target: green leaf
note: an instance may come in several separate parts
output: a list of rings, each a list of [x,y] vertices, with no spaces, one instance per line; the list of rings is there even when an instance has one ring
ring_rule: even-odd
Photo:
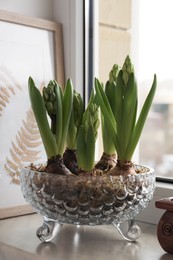
[[[46,110],[43,99],[38,88],[36,88],[35,84],[32,78],[30,77],[29,76],[28,85],[29,93],[31,104],[32,109],[35,116],[36,121],[40,132],[44,147],[48,158],[50,158],[58,154],[58,149],[54,136],[51,131],[50,128],[47,117]]]
[[[73,88],[72,81],[69,79],[67,82],[64,93],[62,103],[63,118],[62,119],[62,136],[61,143],[59,151],[60,155],[62,155],[64,153],[65,149],[67,134],[70,120],[72,108],[73,100]]]
[[[75,124],[74,117],[74,110],[72,109],[70,120],[69,125],[67,136],[67,147],[70,149],[75,150],[76,148],[76,140],[77,132],[77,128]]]
[[[84,111],[84,103],[82,98],[80,94],[74,90],[73,103],[74,119],[75,126],[77,127],[77,132],[80,125],[81,125]]]
[[[82,123],[82,119],[84,111],[84,104],[81,95],[74,90],[73,97],[73,105],[71,113],[71,116],[68,129],[67,138],[67,147],[70,149],[75,150],[76,148],[77,135],[79,130],[79,128]]]
[[[87,130],[86,143],[86,156],[85,160],[86,162],[85,166],[86,166],[85,170],[87,171],[91,171],[94,165],[95,151],[95,133],[94,129],[92,125],[90,125],[88,131]]]
[[[95,83],[96,95],[97,95],[95,101],[96,99],[96,104],[97,102],[99,106],[100,104],[100,107],[105,118],[105,121],[107,117],[107,122],[109,122],[111,131],[114,135],[115,134],[117,130],[116,127],[116,122],[114,118],[113,113],[112,111],[107,97],[103,90],[103,89],[98,79],[95,79]]]
[[[95,133],[94,129],[92,125],[89,125],[89,127],[86,132],[86,130],[85,128],[82,124],[79,129],[79,132],[77,138],[77,160],[79,168],[87,172],[92,170],[93,166],[94,166],[95,150]]]
[[[109,136],[110,134],[114,143],[115,149],[118,150],[120,149],[117,137],[117,125],[112,111],[107,97],[98,79],[96,79],[95,80],[96,98],[95,97],[96,103],[98,103],[100,105],[101,111],[104,117],[104,121],[107,127],[108,132]]]
[[[134,127],[136,120],[137,100],[137,89],[134,73],[131,73],[131,75],[129,75],[129,79],[126,86],[125,87],[123,102],[122,118],[121,137],[120,141],[122,149],[122,154],[121,154],[119,159],[124,160],[124,154],[126,151],[129,140],[134,129]]]
[[[118,75],[116,84],[115,93],[115,98],[114,103],[115,109],[115,118],[117,125],[117,133],[119,141],[121,140],[120,135],[121,137],[122,131],[122,127],[123,109],[123,104],[124,96],[125,86],[122,77],[123,72],[121,69]]]
[[[105,93],[107,97],[111,107],[114,117],[115,119],[116,110],[115,112],[116,107],[115,104],[116,88],[116,83],[114,81],[110,83],[109,81],[108,81],[105,86]]]
[[[86,145],[85,130],[83,126],[81,125],[79,129],[79,130],[77,138],[77,160],[79,168],[85,170],[86,166]]]
[[[99,125],[99,112],[97,104],[95,102],[95,96],[93,91],[92,91],[88,105],[86,109],[83,114],[82,123],[77,138],[77,160],[80,167],[82,169],[85,171],[89,171],[93,168],[94,164],[95,150],[95,144],[97,136],[97,133]]]
[[[105,122],[104,116],[101,113],[101,119],[102,133],[103,149],[106,154],[115,154],[115,148],[114,143],[112,137],[109,133],[109,131],[106,123]]]
[[[62,122],[62,93],[60,86],[57,84],[56,83],[55,90],[56,99],[55,103],[56,117],[56,141],[58,148],[59,149],[61,142],[63,129]]]
[[[152,104],[153,99],[155,94],[157,83],[157,79],[155,74],[152,86],[148,95],[145,101],[140,114],[134,130],[131,137],[129,144],[127,148],[125,156],[127,160],[131,160],[133,154],[140,137],[146,120],[148,113]]]

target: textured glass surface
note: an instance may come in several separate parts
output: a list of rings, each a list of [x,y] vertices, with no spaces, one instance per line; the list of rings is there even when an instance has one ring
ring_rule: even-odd
[[[24,197],[38,213],[50,219],[58,221],[60,223],[85,224],[91,225],[108,224],[112,223],[117,224],[133,218],[143,209],[146,207],[152,198],[155,186],[155,182],[154,171],[149,168],[141,166],[135,166],[141,170],[143,173],[131,175],[125,177],[121,176],[99,176],[95,177],[87,176],[64,176],[42,172],[36,172],[26,168],[23,169],[21,175],[21,186]]]

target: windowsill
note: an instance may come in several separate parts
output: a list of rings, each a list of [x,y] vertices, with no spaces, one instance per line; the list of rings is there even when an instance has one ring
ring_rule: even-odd
[[[138,215],[136,219],[139,221],[146,222],[144,223],[149,223],[157,225],[161,217],[164,213],[165,211],[161,209],[156,208],[155,206],[155,202],[158,200],[169,197],[173,197],[173,184],[169,183],[161,182],[156,182],[156,188],[154,194],[153,199],[145,210],[144,210]]]
[[[101,260],[106,258],[107,254],[109,254],[109,259],[115,259],[115,255],[119,260],[130,259],[143,260],[147,259],[159,260],[164,254],[164,259],[168,259],[169,255],[165,255],[165,253],[160,246],[157,239],[157,225],[165,210],[155,208],[155,201],[167,197],[173,196],[173,184],[160,182],[157,181],[154,196],[148,207],[139,214],[136,219],[138,221],[142,231],[142,236],[136,243],[132,243],[124,241],[115,229],[111,225],[107,226],[99,226],[95,227],[83,226],[79,228],[71,225],[65,225],[58,236],[50,243],[41,243],[37,238],[35,233],[38,227],[42,225],[42,217],[36,214],[11,218],[3,220],[0,220],[0,259],[5,260],[25,259],[28,260],[32,259],[39,260],[39,259],[44,260],[49,259],[53,260],[58,258],[60,259],[83,260],[90,256],[91,260],[99,259]]]
[[[83,260],[87,259],[94,260],[98,259],[103,260],[107,257],[111,260],[115,259],[123,260],[128,258],[129,260],[134,259],[146,260],[151,259],[155,260],[162,259],[163,254],[165,260],[165,253],[158,243],[157,236],[157,226],[139,222],[142,232],[141,238],[135,243],[128,242],[122,239],[117,230],[110,225],[106,226],[97,226],[93,227],[89,226],[82,226],[78,227],[71,225],[64,225],[58,236],[51,242],[47,243],[41,243],[37,238],[35,234],[36,230],[42,223],[42,217],[36,214],[31,215],[17,217],[0,221],[0,259],[5,260],[24,259],[28,260],[32,259],[39,260],[52,259],[50,260],[59,259]]]
[[[173,184],[172,183],[168,183],[164,182],[156,181],[156,189],[162,190],[163,192],[163,188],[165,190],[169,190],[168,193],[171,191],[173,191]],[[173,194],[172,195],[173,197]]]

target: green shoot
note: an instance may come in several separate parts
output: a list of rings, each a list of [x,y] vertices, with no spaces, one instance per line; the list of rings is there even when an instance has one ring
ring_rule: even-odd
[[[67,148],[68,148],[72,150],[76,150],[77,146],[77,137],[79,130],[79,128],[82,122],[82,119],[84,111],[84,104],[81,95],[74,90],[73,99],[73,108],[72,106],[71,116],[70,120],[69,125],[67,136]]]
[[[105,91],[104,91],[102,86],[96,78],[95,82],[95,86],[97,98],[97,102],[100,106],[104,122],[103,127],[106,126],[106,129],[103,129],[103,137],[104,139],[104,131],[111,136],[116,150],[118,155],[118,159],[122,161],[126,161],[131,160],[135,149],[138,142],[154,97],[156,89],[156,76],[155,74],[153,84],[144,104],[138,119],[136,123],[137,108],[138,102],[137,90],[137,86],[135,78],[134,70],[130,59],[128,55],[124,63],[123,68],[119,72],[117,78],[111,82],[111,89],[110,85],[106,86]]]
[[[95,98],[97,105],[99,105],[101,109],[101,112],[104,118],[104,123],[106,126],[107,130],[105,130],[105,132],[107,131],[107,134],[111,136],[111,137],[116,150],[117,147],[119,147],[117,133],[117,124],[113,113],[108,99],[103,89],[103,87],[97,78],[95,80],[96,98]]]
[[[119,72],[119,66],[116,64],[115,64],[109,74],[109,79],[106,84],[105,87],[105,93],[107,97],[114,116],[115,118],[115,112],[116,114],[115,107],[115,101],[116,89],[114,85],[116,84],[117,77]],[[104,117],[105,116],[101,115],[102,129],[102,136],[104,153],[109,154],[115,154],[115,148],[111,135],[106,134],[109,132],[107,124],[104,119]]]
[[[63,155],[64,152],[66,147],[66,142],[69,125],[71,114],[73,102],[73,88],[72,81],[69,79],[66,84],[64,93],[62,103],[62,133],[60,146],[59,153],[61,155]]]
[[[32,109],[34,113],[35,117],[40,133],[43,143],[48,158],[50,158],[58,153],[58,149],[57,145],[55,141],[55,138],[52,132],[51,131],[48,121],[46,110],[43,99],[38,88],[36,88],[35,84],[32,78],[30,77],[28,81],[29,90],[29,94],[31,102]]]
[[[157,79],[155,74],[152,86],[148,95],[144,103],[140,114],[137,122],[134,128],[130,138],[129,139],[128,149],[126,151],[125,157],[129,158],[133,158],[132,157],[133,154],[140,137],[146,120],[147,118],[148,113],[152,104],[153,99],[155,94],[157,83]]]
[[[157,83],[156,75],[154,75],[153,83],[146,99],[144,103],[138,118],[137,117],[138,100],[137,85],[133,66],[128,55],[121,70],[118,65],[114,65],[109,75],[109,79],[104,87],[97,78],[95,81],[95,94],[93,88],[86,110],[84,110],[84,105],[81,95],[74,90],[70,78],[66,83],[64,92],[55,80],[50,81],[47,87],[43,87],[43,94],[42,96],[31,77],[28,80],[29,93],[31,104],[37,123],[48,159],[58,155],[63,156],[65,149],[68,148],[72,150],[76,150],[78,168],[83,171],[88,172],[92,170],[94,166],[95,152],[95,145],[97,137],[99,124],[99,106],[101,111],[102,138],[103,140],[104,153],[111,155],[117,153],[119,161],[130,161],[132,157],[140,137],[154,97]],[[49,122],[47,115],[51,118]]]
[[[67,133],[70,119],[71,115],[73,96],[73,88],[71,80],[68,80],[63,94],[60,87],[56,81],[50,81],[47,87],[43,87],[43,98],[40,92],[36,87],[34,82],[32,78],[30,77],[28,82],[30,99],[32,108],[36,119],[41,136],[44,146],[48,159],[54,156],[58,155],[62,156],[65,150],[66,144]],[[51,121],[51,127],[49,124],[47,117],[47,112],[50,117]]]
[[[94,165],[95,151],[95,144],[97,137],[97,133],[99,125],[99,112],[98,107],[95,103],[94,101],[95,97],[93,92],[92,92],[89,103],[83,115],[82,123],[79,129],[79,132],[77,138],[77,159],[79,168],[85,171],[91,171]]]

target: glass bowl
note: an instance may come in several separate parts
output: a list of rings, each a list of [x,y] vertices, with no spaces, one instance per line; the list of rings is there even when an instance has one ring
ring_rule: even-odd
[[[26,167],[22,169],[20,178],[21,180],[21,187],[24,198],[32,207],[35,211],[43,216],[44,221],[42,226],[37,231],[38,238],[42,241],[50,241],[59,231],[64,224],[85,225],[98,225],[113,224],[124,238],[130,241],[133,241],[140,237],[141,233],[139,226],[135,222],[134,218],[138,214],[147,206],[152,199],[155,187],[154,169],[145,166],[135,165],[136,172],[141,172],[134,175],[120,176],[114,176],[104,175],[100,176],[78,175],[72,175],[64,176],[56,174],[36,171],[30,169],[30,167]],[[126,231],[124,231],[121,224],[128,221],[128,226]]]

